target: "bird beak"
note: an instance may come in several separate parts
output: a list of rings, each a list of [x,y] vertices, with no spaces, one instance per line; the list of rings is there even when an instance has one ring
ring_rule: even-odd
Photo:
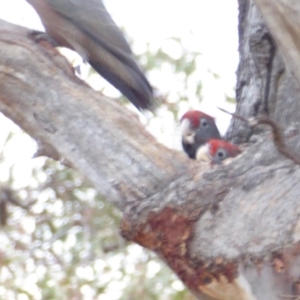
[[[195,140],[195,132],[190,129],[190,121],[187,119],[183,119],[181,123],[181,130],[183,141],[187,143],[188,144],[194,144]]]
[[[211,161],[211,157],[209,153],[209,146],[210,145],[206,144],[205,145],[199,148],[196,153],[196,160],[204,163],[209,163]]]

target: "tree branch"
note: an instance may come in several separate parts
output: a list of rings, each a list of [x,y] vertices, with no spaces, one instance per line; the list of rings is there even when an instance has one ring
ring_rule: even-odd
[[[28,38],[29,31],[23,28],[11,25],[1,20],[1,53],[0,62],[1,68],[0,79],[1,99],[0,108],[3,113],[10,118],[34,138],[42,146],[38,152],[54,158],[62,157],[76,167],[91,180],[101,194],[116,204],[119,208],[123,208],[126,202],[144,198],[148,196],[184,171],[189,163],[183,156],[159,144],[155,140],[142,126],[135,115],[115,101],[105,98],[99,93],[94,91],[70,72],[70,68],[65,59],[52,48],[45,47]]]
[[[28,30],[0,21],[0,110],[45,147],[50,144],[51,151],[66,159],[91,181],[100,193],[124,212],[121,229],[123,236],[156,252],[177,274],[199,299],[226,299],[230,300],[267,299],[276,299],[277,295],[291,295],[290,282],[300,275],[299,262],[291,259],[299,254],[298,244],[300,237],[299,214],[300,170],[275,152],[271,137],[267,135],[248,149],[230,165],[208,168],[158,144],[152,136],[145,131],[135,116],[116,102],[103,97],[67,71],[54,52],[28,38]],[[293,146],[299,146],[299,138],[295,136],[288,141]],[[278,264],[286,268],[284,273]],[[275,284],[280,276],[280,284]]]

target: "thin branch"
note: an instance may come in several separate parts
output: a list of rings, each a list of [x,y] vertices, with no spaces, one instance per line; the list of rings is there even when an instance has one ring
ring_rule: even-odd
[[[281,127],[275,121],[268,117],[263,116],[255,118],[250,118],[248,119],[238,114],[229,112],[222,108],[218,108],[222,111],[230,115],[235,118],[239,119],[247,123],[249,127],[254,127],[261,124],[265,124],[270,126],[272,130],[273,137],[273,141],[277,151],[287,158],[291,160],[297,164],[300,165],[300,157],[299,157],[293,152],[289,149],[287,147],[283,132],[282,131]]]

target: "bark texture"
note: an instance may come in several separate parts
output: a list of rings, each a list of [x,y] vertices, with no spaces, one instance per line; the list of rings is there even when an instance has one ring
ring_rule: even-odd
[[[267,0],[255,0],[255,2],[259,8],[279,48],[288,68],[294,75],[298,83],[300,83],[300,42],[299,38],[300,34],[300,21],[299,17],[300,9],[300,2],[296,0],[281,0],[277,1]]]
[[[38,44],[30,38],[26,29],[0,21],[0,110],[36,139],[40,146],[40,152],[56,159],[63,159],[81,171],[94,185],[100,193],[124,212],[121,230],[124,237],[156,252],[174,271],[199,299],[247,300],[252,299],[287,299],[283,296],[298,295],[298,282],[300,274],[299,244],[300,236],[300,205],[298,200],[300,192],[300,167],[279,154],[274,147],[272,136],[267,127],[261,127],[253,131],[238,120],[234,120],[227,136],[237,142],[248,142],[243,154],[228,165],[209,168],[188,159],[181,154],[166,148],[156,142],[144,129],[134,115],[112,100],[107,99],[92,90],[74,76],[69,66],[55,50],[45,43]],[[272,36],[265,26],[258,9],[251,0],[239,0],[240,65],[238,70],[237,101],[237,113],[246,116],[269,115],[284,126],[287,146],[296,151],[300,147],[298,119],[300,114],[298,98],[299,88],[296,81],[285,66]]]

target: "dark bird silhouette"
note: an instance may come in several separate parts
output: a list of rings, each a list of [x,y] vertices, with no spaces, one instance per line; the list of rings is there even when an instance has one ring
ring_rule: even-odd
[[[27,0],[35,9],[39,15],[45,28],[47,33],[60,45],[71,49],[77,52],[86,61],[103,77],[113,85],[139,109],[143,109],[150,108],[153,100],[153,90],[145,76],[134,59],[129,45],[120,30],[112,19],[101,0]]]

